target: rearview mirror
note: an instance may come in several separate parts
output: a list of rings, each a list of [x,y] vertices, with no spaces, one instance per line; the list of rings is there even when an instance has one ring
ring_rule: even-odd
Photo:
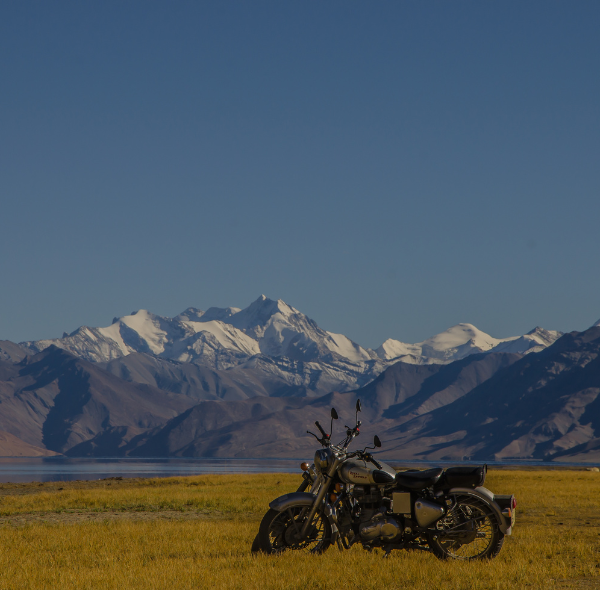
[[[357,399],[356,406],[356,413],[361,412],[361,404],[360,399]]]
[[[382,444],[378,436],[376,434],[374,437],[374,444],[376,448],[380,448],[382,445]]]
[[[335,409],[333,408],[331,408],[331,418],[336,420],[338,419],[338,415]]]

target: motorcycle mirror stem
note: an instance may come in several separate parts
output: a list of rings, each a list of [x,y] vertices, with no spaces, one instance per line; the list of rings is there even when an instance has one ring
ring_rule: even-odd
[[[357,399],[356,406],[356,412],[355,421],[357,426],[359,425],[358,418],[357,419],[358,414],[361,410],[361,404],[360,399]]]
[[[332,434],[333,430],[333,420],[337,420],[338,419],[338,415],[335,409],[336,408],[331,408],[331,417],[330,434]]]

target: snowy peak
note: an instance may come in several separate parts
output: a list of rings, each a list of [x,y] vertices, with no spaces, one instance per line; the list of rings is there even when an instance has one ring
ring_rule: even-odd
[[[525,335],[501,339],[497,339],[467,323],[460,323],[422,342],[414,344],[408,344],[392,339],[387,340],[375,351],[380,358],[387,360],[393,359],[404,362],[415,364],[429,364],[446,363],[461,359],[472,354],[495,352],[526,353],[539,351],[555,342],[563,333],[537,327]]]
[[[600,327],[600,320],[599,320],[591,327]]]
[[[387,339],[380,347],[375,350],[376,354],[383,359],[394,359],[407,356],[419,357],[421,354],[421,347],[417,344],[408,344],[392,339]]]
[[[222,321],[238,329],[257,342],[262,354],[274,357],[286,357],[296,361],[331,360],[336,359],[360,364],[377,357],[373,352],[362,348],[345,336],[324,331],[311,319],[280,299],[274,300],[262,295],[245,309],[239,310],[227,317],[222,316]],[[210,310],[200,320],[204,321],[209,314]]]
[[[335,370],[352,376],[350,382],[358,375],[380,371],[393,362],[417,364],[446,364],[472,354],[492,352],[526,353],[539,351],[555,342],[563,333],[537,328],[522,336],[497,339],[467,323],[460,323],[420,343],[409,344],[388,338],[376,351],[362,347],[344,335],[325,331],[313,320],[280,299],[274,300],[262,295],[244,309],[211,307],[206,312],[191,306],[174,318],[159,316],[143,309],[120,318],[115,318],[110,326],[98,328],[82,326],[71,334],[56,339],[22,343],[30,352],[39,352],[52,344],[92,362],[105,362],[137,352],[179,361],[199,363],[218,368],[227,368],[245,363],[254,357],[269,357],[279,363],[326,363],[328,371],[335,366]]]
[[[178,320],[155,315],[146,310],[140,310],[130,315],[121,318],[117,324],[113,324],[111,328],[118,324],[121,338],[126,345],[139,352],[148,352],[159,356],[173,340],[183,338],[189,333]]]
[[[248,332],[253,331],[258,334],[264,331],[268,324],[272,323],[274,316],[279,316],[279,320],[284,321],[288,320],[291,316],[296,315],[306,317],[280,299],[276,301],[270,299],[262,295],[246,308],[239,311],[227,321],[238,328]]]
[[[422,342],[421,344],[422,354],[429,357],[439,359],[444,361],[449,360],[457,360],[474,353],[482,352],[486,352],[498,344],[500,341],[481,331],[471,324],[465,323],[460,323],[437,335]]]
[[[538,352],[551,345],[564,334],[562,332],[546,330],[537,326],[532,330],[523,336],[504,339],[493,349],[493,352],[526,353]]]
[[[278,357],[286,356],[295,360],[309,360],[318,356],[318,347],[314,346],[314,332],[320,330],[313,321],[280,299],[275,301],[262,294],[258,299],[245,308],[224,320],[258,342],[261,353],[269,356]]]
[[[549,346],[555,342],[559,338],[563,335],[563,332],[557,331],[546,330],[540,327],[536,327],[524,336],[527,337],[541,345],[545,346]]]
[[[374,353],[364,349],[343,335],[325,332],[312,320],[280,299],[275,301],[263,295],[244,309],[211,307],[205,312],[191,306],[174,318],[162,317],[142,309],[120,318],[115,318],[110,326],[99,328],[81,327],[70,335],[56,339],[24,343],[31,352],[38,352],[53,344],[87,360],[98,362],[105,362],[137,352],[150,354],[183,362],[201,362],[223,367],[238,364],[256,355],[264,355],[277,358],[286,357],[294,361],[314,361],[362,363],[375,357]],[[354,367],[354,371],[362,372],[365,367]]]
[[[328,338],[327,333],[319,328],[315,322],[280,299],[276,301],[261,295],[257,300],[227,320],[232,325],[241,330],[254,339],[259,343],[261,353],[275,357],[286,357],[296,360],[309,361],[323,356],[328,350],[324,343]]]
[[[392,339],[386,340],[376,351],[379,357],[385,359],[397,358],[402,361],[417,364],[445,363],[460,359],[472,354],[487,352],[499,344],[501,340],[496,339],[478,329],[474,325],[466,323],[460,323],[422,342],[414,344],[408,344]]]

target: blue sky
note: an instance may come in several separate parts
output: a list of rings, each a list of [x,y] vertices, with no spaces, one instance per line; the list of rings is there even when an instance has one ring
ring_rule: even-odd
[[[584,329],[600,318],[600,67],[598,2],[227,2],[144,2],[3,2],[0,7],[0,338],[16,341],[60,336],[82,325],[108,325],[113,318],[141,308],[172,316],[189,306],[245,306],[262,294],[283,299],[328,328],[373,348],[389,337],[416,342],[459,322],[469,322],[499,338],[523,333],[537,325],[566,331]]]

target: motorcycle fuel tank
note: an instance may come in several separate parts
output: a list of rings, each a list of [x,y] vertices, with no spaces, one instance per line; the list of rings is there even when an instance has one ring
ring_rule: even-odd
[[[377,484],[388,484],[395,481],[396,471],[391,467],[381,461],[377,461],[381,464],[382,469],[377,468],[369,462],[362,460],[353,459],[345,462],[342,466],[340,472],[340,477],[345,483],[349,483],[362,485]]]

